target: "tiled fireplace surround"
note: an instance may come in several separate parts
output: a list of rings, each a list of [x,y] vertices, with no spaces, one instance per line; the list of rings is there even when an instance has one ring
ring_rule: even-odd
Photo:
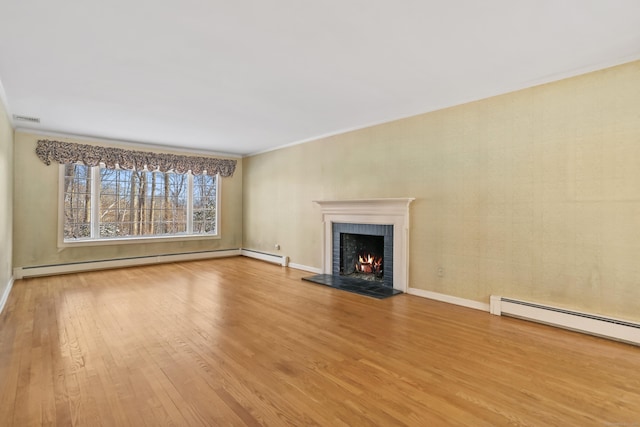
[[[315,201],[321,208],[324,227],[322,248],[323,254],[323,263],[322,270],[323,274],[338,274],[339,270],[340,246],[340,233],[347,233],[377,235],[385,236],[384,265],[384,284],[406,293],[408,287],[409,237],[409,204],[415,199],[409,198],[321,201]]]

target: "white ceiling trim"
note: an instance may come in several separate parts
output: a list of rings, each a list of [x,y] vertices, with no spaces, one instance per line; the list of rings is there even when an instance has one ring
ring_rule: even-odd
[[[640,53],[613,60],[599,63],[565,72],[552,74],[543,78],[537,79],[500,91],[477,98],[470,98],[458,103],[441,105],[436,108],[413,115],[393,118],[378,122],[374,122],[364,125],[351,128],[342,129],[337,131],[274,147],[247,154],[243,157],[255,156],[285,148],[294,146],[335,136],[342,134],[388,123],[395,121],[417,116],[428,113],[493,97],[503,95],[521,90],[528,89],[538,86],[559,81],[565,79],[613,67],[638,60],[640,60]]]

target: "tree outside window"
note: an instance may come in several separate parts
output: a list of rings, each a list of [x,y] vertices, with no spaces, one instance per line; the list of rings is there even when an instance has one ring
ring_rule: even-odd
[[[136,171],[98,167],[91,167],[79,164],[65,164],[64,169],[64,220],[63,235],[66,242],[75,241],[162,236],[209,235],[217,235],[217,215],[218,175],[195,175],[188,173],[181,174],[170,172],[148,171]]]

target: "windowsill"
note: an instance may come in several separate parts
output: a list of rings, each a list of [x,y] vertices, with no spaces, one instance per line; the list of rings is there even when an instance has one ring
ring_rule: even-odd
[[[58,241],[58,247],[62,248],[89,246],[103,246],[112,245],[135,244],[153,243],[162,242],[172,242],[196,240],[213,240],[222,239],[219,234],[214,235],[212,234],[203,235],[199,234],[197,235],[185,235],[163,236],[120,237],[122,238],[91,239],[68,241]]]

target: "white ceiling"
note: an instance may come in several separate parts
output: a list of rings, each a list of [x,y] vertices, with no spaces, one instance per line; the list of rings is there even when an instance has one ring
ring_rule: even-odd
[[[450,106],[640,58],[640,0],[325,0],[312,2],[303,0],[3,0],[0,6],[0,76],[10,114],[40,117],[40,125],[13,121],[15,127],[243,155]]]

